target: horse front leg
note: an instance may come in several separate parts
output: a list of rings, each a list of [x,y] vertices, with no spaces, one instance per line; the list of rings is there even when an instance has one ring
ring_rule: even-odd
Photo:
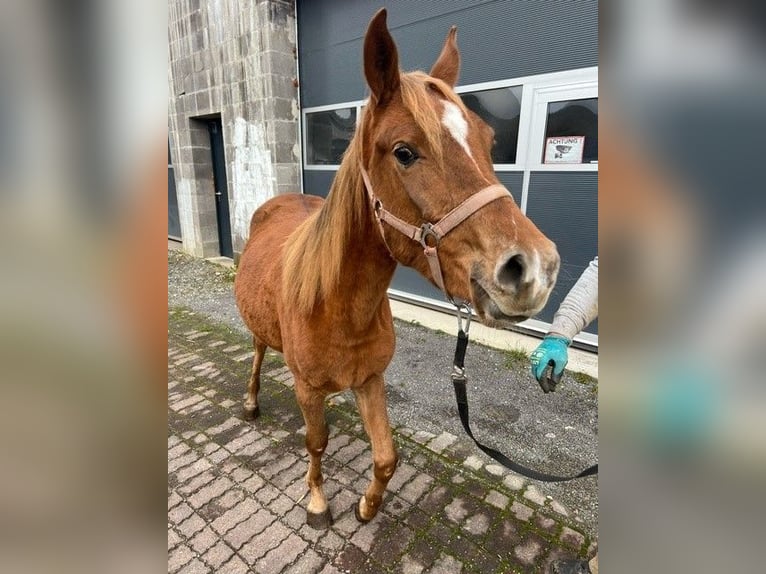
[[[305,442],[309,457],[309,466],[306,477],[307,483],[310,490],[310,499],[307,509],[307,524],[316,529],[328,529],[332,520],[326,497],[323,488],[323,477],[321,471],[321,459],[328,442],[328,431],[324,414],[324,402],[325,394],[315,389],[300,379],[296,378],[295,383],[295,393],[306,424],[306,438]]]
[[[356,518],[361,522],[368,522],[376,515],[381,505],[383,494],[396,469],[398,458],[393,442],[391,430],[387,412],[387,406],[384,385],[383,376],[374,376],[358,388],[354,389],[359,410],[372,446],[373,462],[373,477],[365,493],[361,498],[355,510]]]

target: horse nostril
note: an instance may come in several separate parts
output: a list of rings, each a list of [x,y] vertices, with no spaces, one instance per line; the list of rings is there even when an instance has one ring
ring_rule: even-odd
[[[518,287],[524,274],[524,261],[522,255],[518,254],[510,257],[498,270],[497,275],[497,279],[500,284],[505,286]]]

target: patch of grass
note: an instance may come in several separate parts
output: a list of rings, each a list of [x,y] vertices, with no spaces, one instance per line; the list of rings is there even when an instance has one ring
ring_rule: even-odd
[[[529,357],[526,351],[519,348],[507,350],[505,352],[505,364],[506,368],[511,369],[515,369],[528,366],[529,362]]]
[[[584,373],[570,371],[568,374],[574,382],[581,384],[588,385],[597,386],[598,380]]]
[[[228,282],[233,283],[236,277],[237,269],[233,267],[224,267],[221,271],[223,278]]]

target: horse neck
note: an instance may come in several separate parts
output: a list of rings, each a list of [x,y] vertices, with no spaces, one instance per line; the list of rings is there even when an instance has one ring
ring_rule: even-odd
[[[363,209],[357,210],[356,217],[348,217],[343,221],[351,227],[346,230],[346,240],[342,252],[340,275],[335,294],[337,298],[335,307],[356,327],[364,329],[375,316],[375,311],[380,309],[386,302],[386,292],[396,267],[396,262],[390,254],[383,240],[378,223],[375,219],[365,191],[361,186],[361,177],[354,179],[354,189],[336,190],[336,192],[357,194],[356,200],[363,202]],[[346,169],[359,169],[354,165],[345,165]]]

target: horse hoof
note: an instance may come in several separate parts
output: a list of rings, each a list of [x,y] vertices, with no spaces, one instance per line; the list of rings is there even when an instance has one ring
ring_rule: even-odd
[[[245,421],[251,421],[256,419],[260,415],[260,411],[258,405],[252,409],[244,408],[243,411],[243,417]]]
[[[355,516],[358,522],[363,523],[367,523],[371,521],[374,516],[367,519],[363,518],[359,509],[360,503],[358,503],[354,505]]]
[[[318,530],[325,530],[329,528],[332,523],[332,517],[329,508],[324,511],[325,512],[317,513],[307,511],[307,524],[312,528]]]

